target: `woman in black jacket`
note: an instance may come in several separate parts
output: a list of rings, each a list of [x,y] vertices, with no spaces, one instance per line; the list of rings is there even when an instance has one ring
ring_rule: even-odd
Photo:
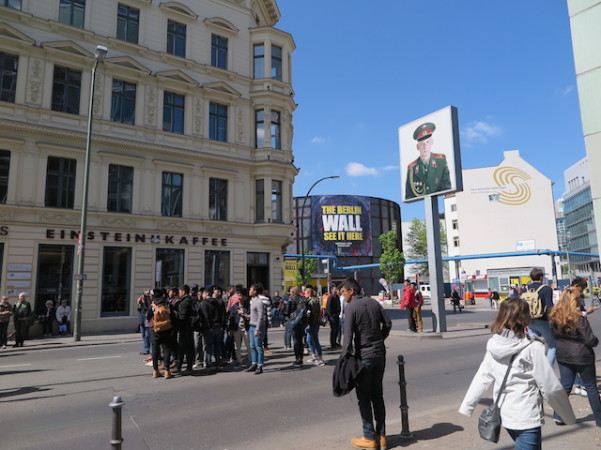
[[[593,333],[586,317],[580,307],[580,294],[575,288],[568,288],[562,294],[560,299],[549,315],[549,322],[556,341],[556,356],[559,367],[561,383],[565,391],[569,394],[572,388],[576,374],[580,375],[587,392],[588,399],[596,422],[597,427],[601,427],[601,402],[597,385],[594,347],[598,345],[599,340]],[[563,424],[560,418],[554,414],[554,419],[557,424]]]

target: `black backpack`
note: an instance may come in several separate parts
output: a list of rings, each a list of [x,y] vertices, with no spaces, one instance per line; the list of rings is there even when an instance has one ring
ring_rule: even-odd
[[[192,305],[192,309],[193,313],[191,317],[191,323],[193,331],[199,332],[203,332],[205,327],[205,322],[200,306],[200,302],[196,300]]]

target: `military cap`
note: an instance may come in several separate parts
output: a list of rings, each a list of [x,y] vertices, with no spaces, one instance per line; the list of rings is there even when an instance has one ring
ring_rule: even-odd
[[[435,130],[436,128],[435,124],[429,122],[427,123],[422,124],[414,131],[413,138],[414,140],[421,141],[426,139],[430,137]]]

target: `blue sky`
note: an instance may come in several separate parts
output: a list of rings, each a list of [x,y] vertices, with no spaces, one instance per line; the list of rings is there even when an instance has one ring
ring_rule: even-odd
[[[585,156],[577,93],[566,0],[371,0],[278,0],[282,18],[276,27],[292,34],[297,47],[293,55],[293,86],[298,107],[294,115],[294,162],[301,170],[295,181],[294,196],[304,195],[315,181],[324,176],[341,175],[341,179],[322,181],[311,194],[347,194],[380,197],[401,202],[397,127],[449,105],[458,107],[463,169],[497,165],[503,158],[503,151],[518,149],[522,157],[555,183],[554,194],[557,199],[564,193],[563,170]],[[402,220],[424,217],[423,201],[411,204],[401,204]]]

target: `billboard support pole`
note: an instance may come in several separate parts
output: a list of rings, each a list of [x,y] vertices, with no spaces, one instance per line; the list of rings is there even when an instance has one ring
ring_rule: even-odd
[[[438,196],[429,196],[424,198],[427,242],[428,254],[428,262],[431,291],[431,299],[433,327],[433,332],[447,332],[445,304],[444,306],[444,288],[441,251]]]

